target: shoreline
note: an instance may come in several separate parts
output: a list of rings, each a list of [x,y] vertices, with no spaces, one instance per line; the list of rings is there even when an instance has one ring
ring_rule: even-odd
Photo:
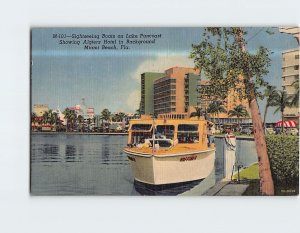
[[[116,136],[118,135],[123,136],[128,135],[128,133],[122,132],[117,133],[109,132],[50,132],[52,131],[48,132],[46,131],[42,132],[38,131],[38,132],[31,131],[31,134],[58,134],[75,135],[109,135]],[[252,136],[236,136],[237,140],[243,140],[254,141],[254,137]],[[224,138],[224,135],[215,135],[215,138]]]
[[[112,133],[100,132],[90,132],[92,133],[86,132],[32,132],[31,130],[31,134],[59,134],[76,135],[117,135],[115,136],[119,135],[123,136],[128,135],[128,133],[124,133],[122,132],[118,133],[114,133],[110,132]]]

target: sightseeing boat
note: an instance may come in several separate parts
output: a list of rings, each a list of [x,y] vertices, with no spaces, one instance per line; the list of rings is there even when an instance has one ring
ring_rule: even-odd
[[[157,185],[172,184],[205,179],[213,170],[215,159],[215,149],[213,144],[208,145],[207,140],[207,130],[208,122],[202,118],[198,119],[197,117],[190,118],[187,114],[161,114],[155,119],[143,114],[140,119],[134,119],[130,121],[128,133],[128,142],[127,146],[124,150],[130,160],[135,180],[144,183],[152,185]]]

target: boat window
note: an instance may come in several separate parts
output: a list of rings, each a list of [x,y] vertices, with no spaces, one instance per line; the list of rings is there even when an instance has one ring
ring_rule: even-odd
[[[143,130],[147,131],[151,129],[152,125],[150,124],[134,124],[131,126],[131,130]]]
[[[196,124],[179,124],[178,127],[178,131],[198,131],[198,125]]]
[[[177,136],[179,144],[180,143],[197,143],[199,142],[199,138],[198,125],[194,124],[181,124],[179,125],[178,126],[178,131]]]
[[[131,143],[134,144],[139,144],[144,143],[146,139],[148,139],[152,138],[152,133],[150,132],[133,132],[132,134],[132,138]]]
[[[174,137],[174,125],[157,125],[156,128],[156,135],[159,136],[163,137],[164,136],[169,139],[173,139]]]

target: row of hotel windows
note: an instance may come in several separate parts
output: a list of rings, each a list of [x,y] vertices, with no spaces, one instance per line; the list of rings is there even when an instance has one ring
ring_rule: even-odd
[[[176,104],[175,102],[168,102],[166,103],[158,103],[154,104],[154,108],[156,109],[165,108],[169,108],[177,105]]]
[[[163,108],[161,109],[155,108],[154,111],[156,114],[165,113],[176,112],[176,108]]]
[[[296,57],[295,58],[296,60],[299,59],[299,54],[294,56]],[[283,61],[285,61],[285,57],[283,57]]]
[[[167,91],[159,93],[154,93],[154,98],[157,99],[158,98],[167,96],[172,95],[176,95],[176,90],[170,90],[172,91]]]
[[[170,96],[172,97],[168,96],[169,97],[162,97],[156,98],[154,99],[154,103],[159,102],[176,101],[174,100],[176,100],[176,96]]]
[[[154,90],[154,94],[157,93],[166,91],[174,89],[176,89],[176,85],[166,85],[168,86],[159,87],[155,87]]]
[[[295,65],[294,67],[293,65],[294,70],[299,70],[299,65]],[[282,70],[283,68],[283,72],[285,72],[287,68],[288,69],[290,67],[283,67]]]
[[[294,75],[294,79],[297,80],[299,80],[299,75]],[[283,77],[283,79],[282,77],[283,81],[287,81],[286,80],[287,77]],[[289,78],[291,77],[290,75]]]
[[[166,79],[166,80],[159,82],[155,83],[154,86],[155,87],[159,87],[171,84],[172,83],[176,83],[176,79]]]

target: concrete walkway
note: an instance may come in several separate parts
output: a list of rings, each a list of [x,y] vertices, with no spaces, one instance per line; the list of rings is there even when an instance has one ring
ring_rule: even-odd
[[[229,181],[220,181],[215,185],[203,194],[205,196],[242,196],[242,195],[246,190],[248,188],[249,184],[237,183],[232,183]]]

